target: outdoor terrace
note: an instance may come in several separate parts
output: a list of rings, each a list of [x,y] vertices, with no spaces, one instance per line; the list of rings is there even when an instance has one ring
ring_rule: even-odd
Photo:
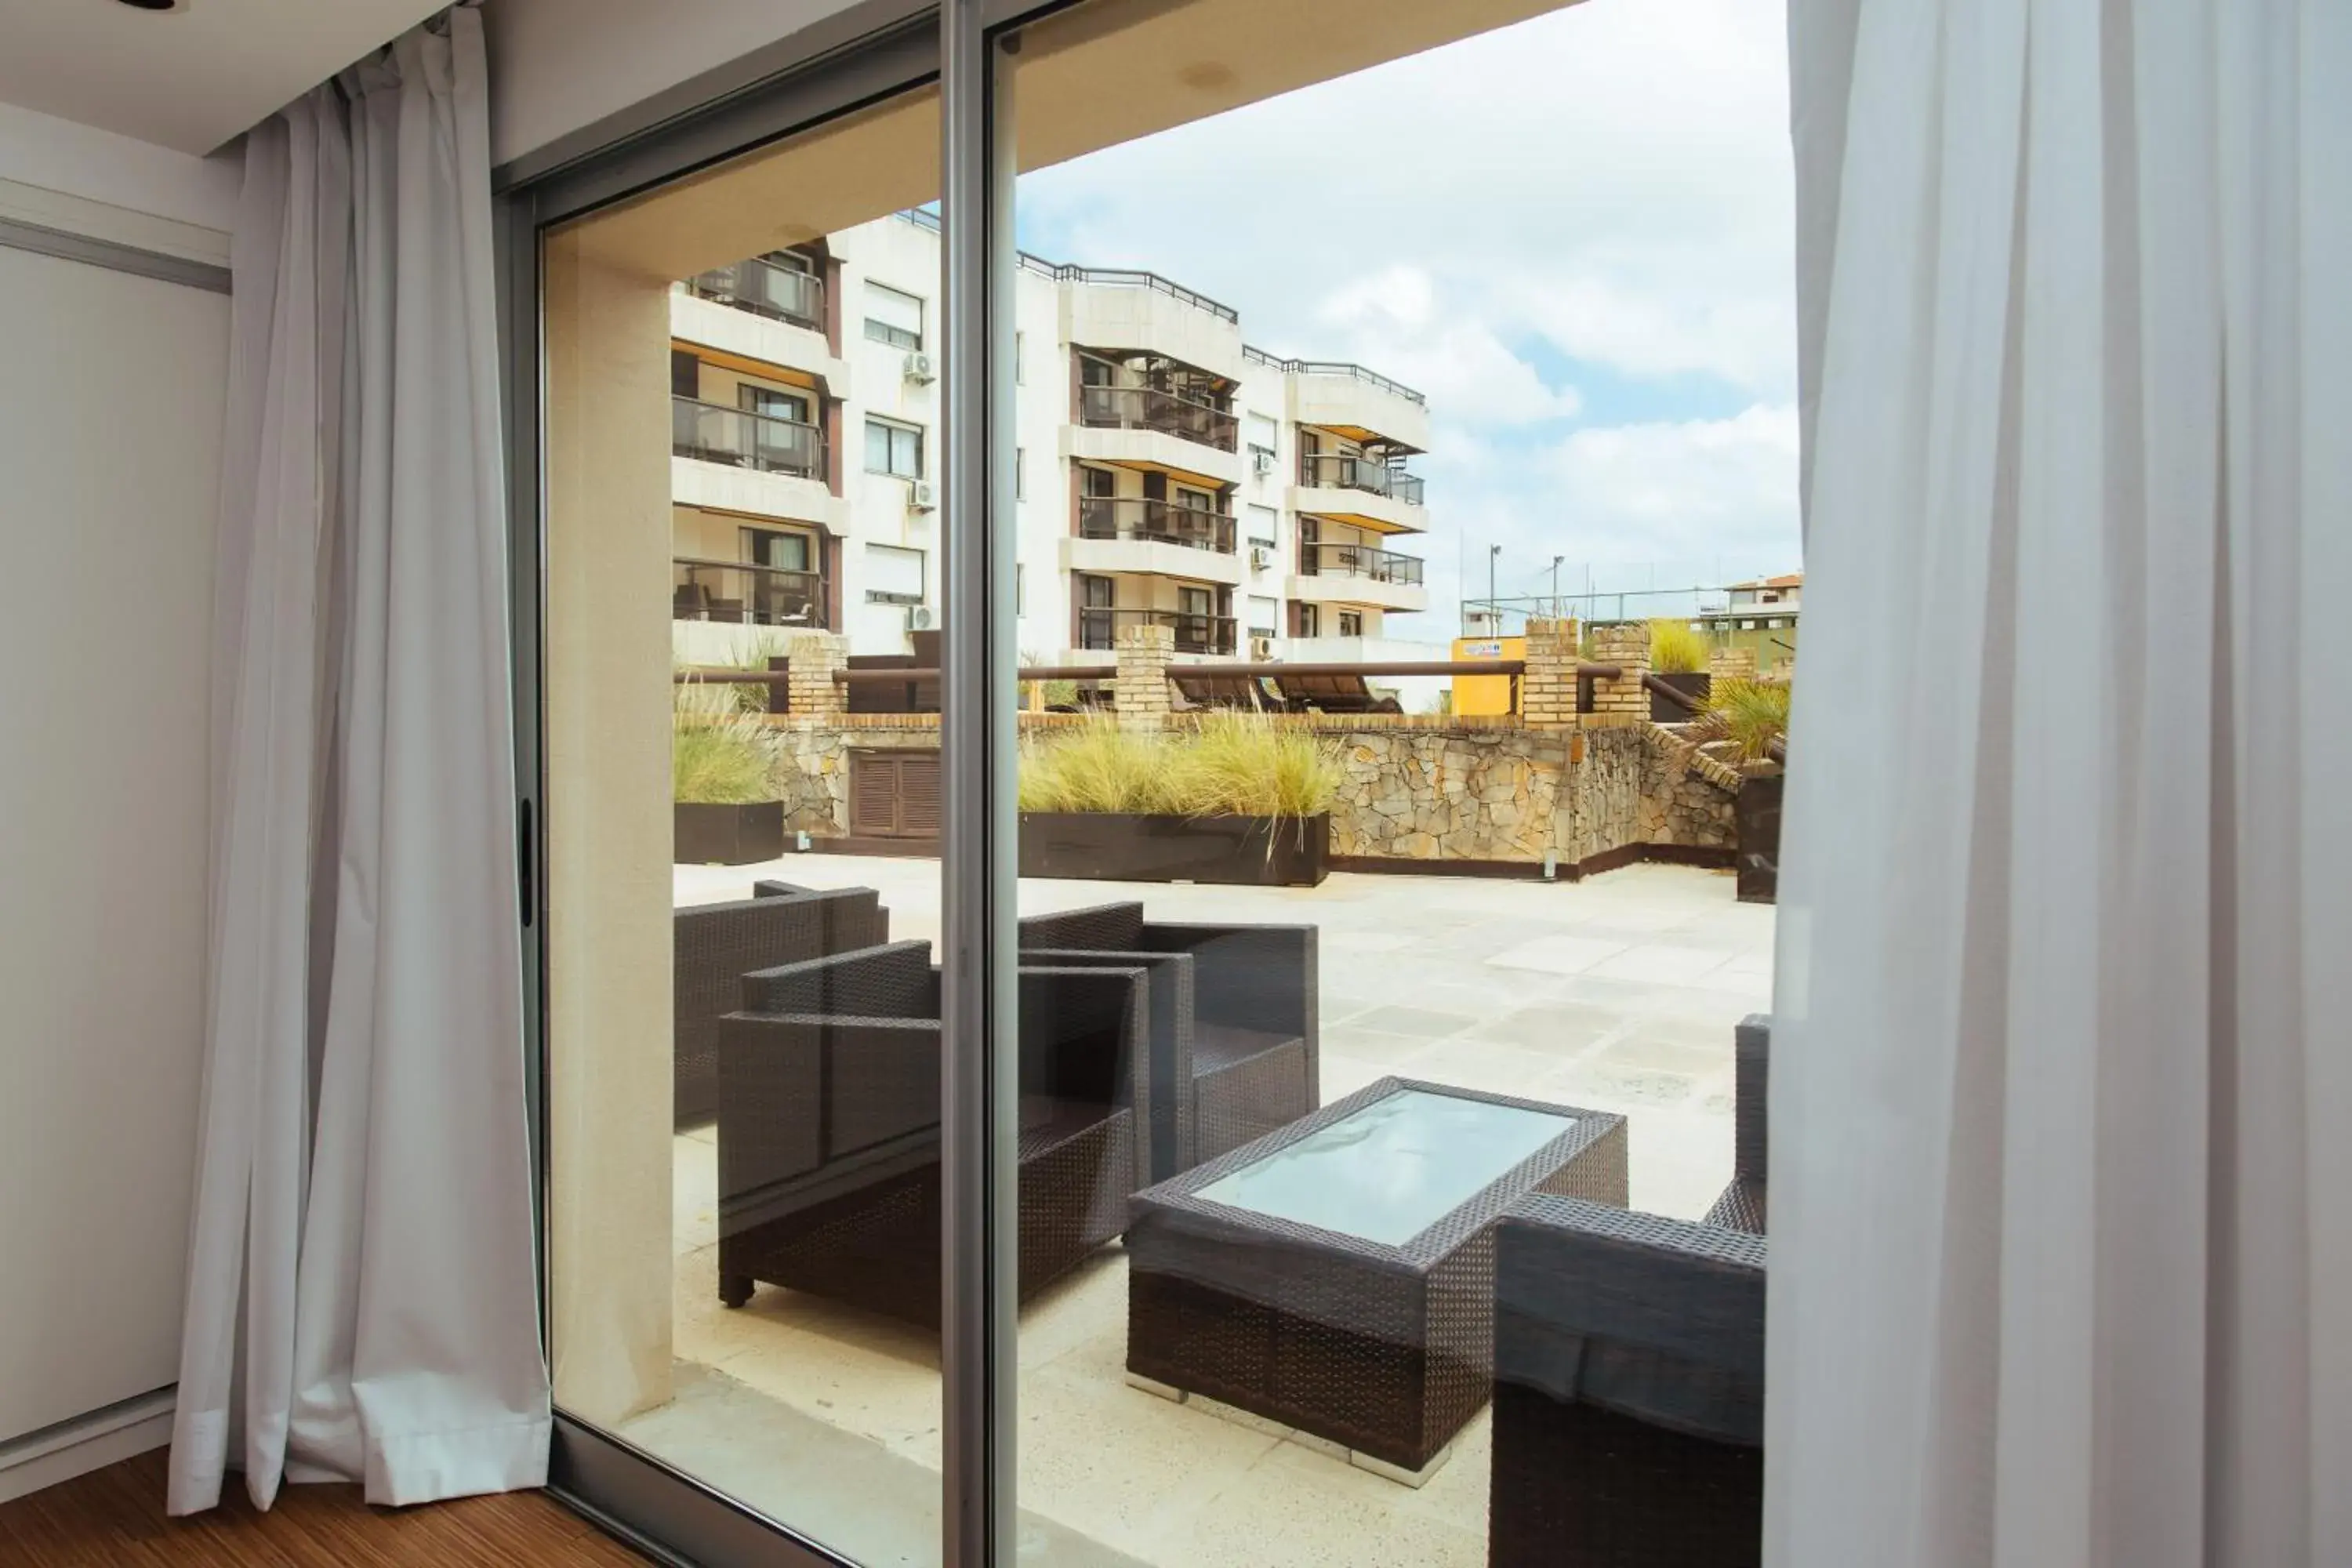
[[[1319,930],[1320,1096],[1326,1104],[1390,1074],[1623,1114],[1629,1122],[1632,1207],[1695,1219],[1725,1185],[1732,1160],[1733,1026],[1769,1004],[1774,910],[1735,901],[1727,873],[1643,864],[1570,884],[1336,873],[1318,888],[1265,889],[1025,880],[1024,915],[1139,898],[1154,921],[1313,924]],[[1442,1468],[1416,1490],[1252,1421],[1156,1398],[1125,1382],[1127,1260],[1113,1244],[1034,1300],[1022,1312],[1019,1390],[1024,1561],[1044,1563],[1477,1568],[1486,1559],[1490,1415],[1475,1416]],[[940,1441],[937,1351],[928,1333],[809,1295],[762,1287],[740,1311],[720,1306],[716,1279],[718,1155],[714,1131],[702,1127],[676,1139],[676,1399],[625,1424],[622,1436],[867,1562],[935,1559]],[[758,867],[677,868],[674,900],[682,906],[744,897],[755,878],[879,889],[895,938],[939,939],[939,865],[931,859],[804,855]]]

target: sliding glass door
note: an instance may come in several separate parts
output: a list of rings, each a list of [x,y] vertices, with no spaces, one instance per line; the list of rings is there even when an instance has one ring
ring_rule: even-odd
[[[1605,906],[1529,887],[1582,852],[1591,781],[1636,775],[1651,754],[1569,712],[1444,726],[1434,675],[1402,691],[1330,662],[1269,663],[1286,633],[1360,657],[1430,607],[1419,566],[1376,574],[1318,538],[1372,539],[1402,561],[1430,514],[1403,462],[1432,441],[1427,399],[1376,370],[1263,353],[1235,304],[1128,261],[1193,232],[1188,220],[1118,233],[1038,201],[1039,232],[1102,245],[1118,267],[1016,248],[1015,174],[1085,165],[1088,157],[1551,7],[1498,0],[1362,18],[1349,3],[1111,0],[1036,8],[959,0],[513,190],[507,212],[526,735],[547,1336],[562,1425],[557,1482],[586,1508],[694,1561],[985,1565],[1486,1561],[1490,1479],[1515,1452],[1496,1429],[1497,1218],[1532,1196],[1684,1202],[1729,1174],[1730,1023],[1762,999],[1759,923],[1678,882]],[[1628,1171],[1627,1121],[1667,1095],[1663,1136],[1727,1154]],[[1668,950],[1726,961],[1702,995],[1648,975]],[[1359,870],[1389,858],[1421,874],[1321,889],[1341,835]],[[1324,450],[1396,453],[1375,488]],[[1576,663],[1575,642],[1529,628],[1528,656]],[[1271,336],[1328,330],[1333,313],[1301,305]],[[1248,295],[1297,305],[1322,282]]]

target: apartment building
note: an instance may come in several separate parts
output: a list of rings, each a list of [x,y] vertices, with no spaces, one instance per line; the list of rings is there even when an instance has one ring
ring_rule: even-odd
[[[1235,310],[1151,273],[1059,265],[1024,255],[1017,276],[1016,333],[1020,645],[1024,657],[1051,663],[1104,662],[1127,627],[1166,626],[1181,657],[1338,659],[1436,655],[1411,639],[1412,617],[1428,604],[1421,558],[1409,546],[1428,526],[1423,488],[1406,459],[1426,448],[1430,416],[1423,395],[1356,364],[1281,360],[1245,344]],[[856,654],[902,653],[937,620],[940,541],[937,485],[939,232],[928,214],[912,211],[708,272],[677,284],[672,297],[674,616],[698,650],[745,644],[761,627],[840,629]]]

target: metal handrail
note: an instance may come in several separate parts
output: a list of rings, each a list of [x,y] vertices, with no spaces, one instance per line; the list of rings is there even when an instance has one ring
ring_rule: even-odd
[[[1358,380],[1425,407],[1427,397],[1421,392],[1355,363],[1286,359],[1245,344],[1242,350],[1244,360],[1286,374],[1343,375]]]
[[[1143,288],[1162,293],[1184,304],[1207,311],[1230,323],[1238,323],[1238,310],[1151,271],[1142,269],[1094,268],[1075,264],[1055,263],[1023,251],[1017,260],[1024,269],[1061,281],[1119,287]]]
[[[1238,451],[1238,419],[1232,413],[1166,390],[1150,386],[1087,384],[1080,386],[1080,425],[1089,427],[1157,430],[1229,452]]]
[[[1235,647],[1237,621],[1234,616],[1135,607],[1080,606],[1080,647],[1096,651],[1115,649],[1117,634],[1122,626],[1168,626],[1174,633],[1177,651],[1230,655]]]
[[[817,425],[673,395],[673,454],[728,465],[818,479],[826,479],[826,448],[822,428]]]
[[[688,556],[674,556],[673,619],[826,628],[826,595],[824,577],[818,572],[771,566],[763,563]]]
[[[1417,505],[1424,504],[1425,489],[1422,477],[1373,458],[1329,453],[1301,453],[1301,483],[1310,487],[1328,486],[1360,490]],[[1323,477],[1326,469],[1333,470],[1336,477]]]
[[[1314,575],[1329,574],[1366,578],[1376,582],[1419,585],[1424,583],[1424,562],[1420,558],[1368,545],[1330,542],[1322,542],[1305,546],[1304,574]]]
[[[1236,553],[1235,520],[1230,515],[1150,498],[1084,497],[1078,499],[1078,535],[1094,540],[1121,539],[1160,542],[1229,554]]]
[[[753,257],[698,274],[685,283],[689,293],[761,316],[821,331],[824,314],[823,279],[814,273],[794,271]]]

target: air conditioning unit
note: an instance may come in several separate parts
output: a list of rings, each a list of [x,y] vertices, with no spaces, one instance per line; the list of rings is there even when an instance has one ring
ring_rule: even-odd
[[[908,506],[910,510],[924,511],[934,510],[937,506],[936,487],[930,480],[914,479],[909,482],[908,492]]]
[[[931,355],[921,352],[910,352],[906,354],[904,362],[904,376],[908,381],[924,384],[932,383],[937,377]]]
[[[1261,476],[1271,474],[1276,467],[1276,453],[1261,448],[1254,448],[1251,453],[1252,468],[1255,474]]]
[[[1263,546],[1253,546],[1250,551],[1250,563],[1253,571],[1263,572],[1270,569],[1273,563],[1273,552]]]
[[[907,607],[907,629],[911,632],[933,630],[937,627],[938,618],[935,610],[927,605],[917,605]]]
[[[1269,637],[1252,637],[1249,645],[1249,657],[1253,661],[1265,662],[1273,660],[1275,657],[1275,639]]]

